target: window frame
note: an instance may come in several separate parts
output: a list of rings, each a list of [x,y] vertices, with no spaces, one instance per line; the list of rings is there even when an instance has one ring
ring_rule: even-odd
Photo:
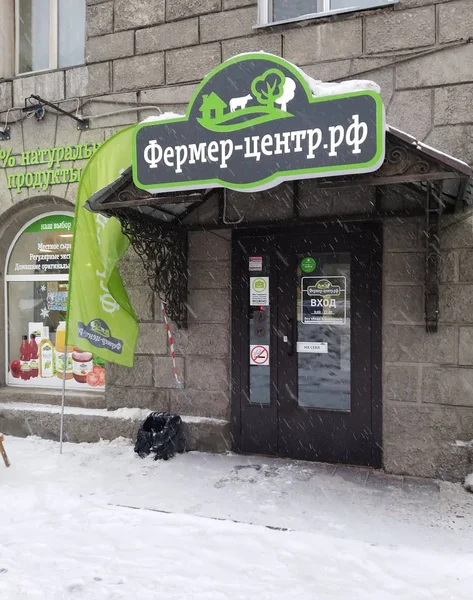
[[[369,0],[369,4],[362,6],[337,9],[330,9],[330,4],[331,0],[319,0],[322,4],[323,10],[318,12],[305,14],[299,16],[277,21],[273,20],[273,0],[258,0],[258,20],[255,28],[260,28],[312,19],[328,17],[341,14],[357,12],[377,8],[384,8],[398,4],[401,0],[383,0],[383,4],[376,4],[374,0]],[[354,4],[361,0],[353,0]]]
[[[14,275],[8,274],[8,269],[11,255],[18,241],[27,228],[34,223],[46,217],[53,216],[69,216],[74,218],[74,212],[66,210],[44,212],[34,217],[21,227],[15,236],[8,249],[5,260],[4,267],[4,302],[5,336],[5,373],[8,374],[9,362],[9,340],[10,334],[8,325],[9,321],[8,283],[14,282],[43,281],[52,281],[69,282],[70,272],[61,274],[27,275]],[[30,388],[34,390],[39,388]]]
[[[15,28],[15,75],[20,76],[29,75],[33,73],[40,73],[61,68],[59,64],[59,0],[49,0],[49,26],[50,30],[49,37],[49,64],[47,68],[29,71],[20,72],[20,0],[15,0],[14,12]],[[84,61],[75,65],[69,65],[63,68],[70,68],[84,63],[85,59],[85,36],[84,39]]]

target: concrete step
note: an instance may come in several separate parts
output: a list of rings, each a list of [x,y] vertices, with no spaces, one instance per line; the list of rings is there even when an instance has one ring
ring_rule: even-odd
[[[0,389],[0,403],[30,403],[61,406],[62,394],[61,390],[45,390],[11,387],[4,387]],[[96,392],[81,392],[67,390],[66,393],[66,402],[68,406],[94,409],[98,408],[105,409],[106,405],[105,393]]]
[[[122,437],[135,440],[138,429],[150,412],[146,409],[123,408],[111,411],[100,409],[67,406],[65,410],[64,425],[64,441],[77,443],[84,442],[90,443]],[[60,423],[60,406],[55,405],[9,402],[0,404],[0,431],[5,434],[19,437],[36,436],[46,439],[59,441]],[[229,448],[229,423],[223,420],[200,417],[182,416],[188,450],[196,450],[208,452],[226,452]]]

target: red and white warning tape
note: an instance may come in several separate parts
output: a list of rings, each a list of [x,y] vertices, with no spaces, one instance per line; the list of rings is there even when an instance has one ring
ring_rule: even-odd
[[[179,387],[183,387],[183,382],[179,379],[176,362],[174,344],[174,340],[168,320],[166,311],[165,306],[163,302],[161,302],[162,313],[166,328],[173,364],[173,369],[174,375],[176,382]]]

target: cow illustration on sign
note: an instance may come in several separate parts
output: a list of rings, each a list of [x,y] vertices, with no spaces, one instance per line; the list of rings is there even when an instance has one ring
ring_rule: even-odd
[[[294,80],[286,76],[279,68],[268,69],[260,76],[253,79],[250,86],[251,93],[244,96],[232,98],[227,103],[214,92],[208,95],[203,95],[200,109],[201,117],[197,119],[203,127],[212,131],[230,132],[268,121],[294,116],[287,111],[287,105],[295,97],[296,84]],[[258,105],[248,105],[254,101]]]
[[[241,110],[245,109],[248,102],[248,101],[252,99],[252,98],[251,94],[249,94],[243,97],[232,98],[230,101],[230,110],[233,114],[237,109],[241,109]]]

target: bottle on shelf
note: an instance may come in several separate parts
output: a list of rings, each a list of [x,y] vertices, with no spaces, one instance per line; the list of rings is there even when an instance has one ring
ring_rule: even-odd
[[[72,355],[74,348],[73,346],[68,346],[66,351],[66,322],[61,321],[56,331],[56,376],[59,378],[68,380],[73,378],[73,370]]]
[[[42,332],[42,339],[39,345],[39,374],[41,378],[52,378],[54,375],[54,347],[49,338],[49,327],[43,327]]]
[[[31,378],[37,378],[39,373],[38,356],[38,346],[36,342],[36,337],[34,333],[30,335],[30,360]]]
[[[20,348],[20,365],[21,379],[26,381],[30,379],[31,375],[30,349],[28,341],[28,336],[23,334],[22,338],[22,342]]]

